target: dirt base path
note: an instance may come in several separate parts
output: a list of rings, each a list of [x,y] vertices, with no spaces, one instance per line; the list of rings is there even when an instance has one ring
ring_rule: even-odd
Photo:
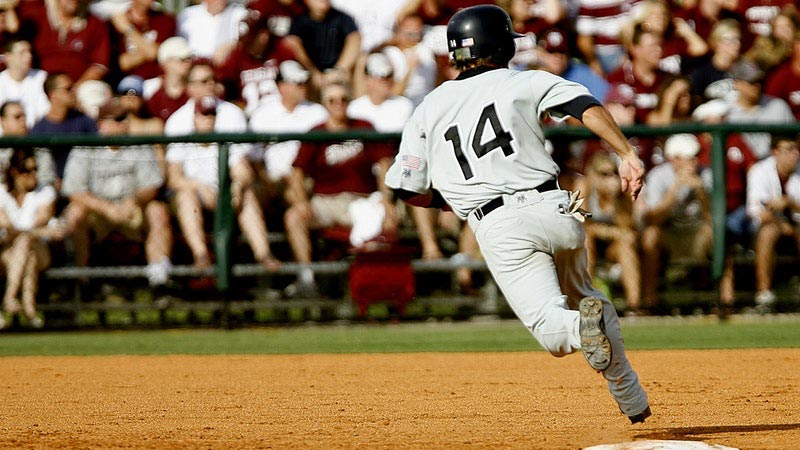
[[[697,440],[744,449],[800,449],[800,349],[729,351],[641,351],[628,353],[650,395],[654,416],[642,425],[633,426],[619,413],[600,376],[589,369],[579,354],[559,359],[541,352],[497,353],[262,356],[189,356],[33,357],[0,359],[0,448],[293,448],[372,448],[575,449],[599,444],[651,439]]]

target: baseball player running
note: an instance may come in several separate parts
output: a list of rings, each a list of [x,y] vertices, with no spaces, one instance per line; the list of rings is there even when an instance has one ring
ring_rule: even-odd
[[[626,357],[616,311],[608,299],[591,285],[584,245],[583,214],[577,194],[559,189],[556,179],[560,170],[546,150],[541,121],[547,113],[554,118],[573,116],[612,146],[621,159],[619,170],[622,186],[635,199],[643,186],[644,166],[610,115],[585,87],[543,71],[517,71],[506,69],[515,49],[513,28],[509,17],[500,7],[484,5],[459,10],[446,26],[449,51],[460,76],[439,86],[418,106],[404,129],[399,153],[386,176],[386,182],[403,201],[416,206],[451,209],[472,226],[489,269],[516,314],[542,346],[557,357],[581,350],[592,368],[604,374],[613,397],[632,423],[642,422],[651,414],[646,394]]]

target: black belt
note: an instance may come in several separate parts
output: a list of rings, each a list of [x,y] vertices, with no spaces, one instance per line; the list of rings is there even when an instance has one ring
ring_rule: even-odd
[[[477,208],[473,211],[477,220],[482,220],[484,216],[490,213],[499,207],[504,205],[504,201],[503,196],[498,196]],[[559,189],[556,179],[551,179],[537,186],[535,190],[541,193]]]

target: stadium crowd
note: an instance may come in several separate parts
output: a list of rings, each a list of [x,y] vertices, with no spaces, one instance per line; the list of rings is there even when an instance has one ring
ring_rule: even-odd
[[[180,143],[180,136],[218,132],[300,133],[314,130],[399,132],[412,111],[435,86],[458,75],[449,64],[445,31],[447,20],[459,8],[488,2],[484,0],[206,0],[172,14],[155,0],[0,0],[0,130],[4,136],[74,133],[175,136],[175,144],[101,148],[6,148],[1,152],[3,187],[0,191],[0,259],[7,275],[0,329],[18,312],[34,327],[44,326],[35,304],[39,274],[49,265],[51,246],[62,242],[73,265],[89,265],[95,244],[114,234],[143,243],[149,283],[156,288],[168,282],[177,244],[186,246],[197,269],[209,268],[215,258],[206,240],[205,212],[216,208],[218,189],[218,145]],[[587,86],[621,125],[642,124],[660,126],[692,121],[706,123],[791,123],[800,118],[800,18],[793,0],[498,0],[520,33],[513,68],[546,70]],[[312,230],[341,227],[354,247],[382,236],[390,239],[404,222],[417,230],[422,259],[481,258],[471,233],[453,213],[399,207],[383,184],[383,176],[395,154],[397,143],[353,140],[233,145],[229,157],[234,211],[253,260],[272,271],[282,263],[270,247],[266,225],[285,231],[294,261],[309,262],[314,258]],[[620,194],[615,160],[600,141],[552,142],[552,152],[562,166],[561,187],[581,189],[594,216],[586,231],[592,269],[600,259],[620,265],[628,315],[658,312],[659,281],[666,257],[707,258],[712,239],[709,216],[711,136],[680,135],[630,139],[650,171],[642,199],[634,204]],[[777,243],[791,237],[800,246],[800,185],[798,137],[745,133],[730,135],[725,145],[728,241],[755,248],[756,304],[769,308],[775,301],[772,285]],[[304,267],[287,291],[292,295],[317,295],[313,270]],[[728,258],[720,290],[721,306],[731,308],[735,300],[732,258]],[[459,242],[445,251],[437,237],[443,229]],[[458,284],[467,292],[473,283],[469,271],[459,269]],[[552,119],[552,126],[571,125]]]

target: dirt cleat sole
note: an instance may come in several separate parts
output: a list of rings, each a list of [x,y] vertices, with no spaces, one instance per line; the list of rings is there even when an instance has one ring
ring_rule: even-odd
[[[599,372],[606,370],[610,366],[612,359],[612,347],[610,341],[605,333],[605,327],[603,315],[603,304],[602,300],[592,297],[585,297],[579,302],[581,349],[587,361],[592,368]]]
[[[652,415],[650,407],[648,406],[642,413],[632,416],[628,416],[630,421],[631,421],[631,424],[644,423],[646,419]]]

